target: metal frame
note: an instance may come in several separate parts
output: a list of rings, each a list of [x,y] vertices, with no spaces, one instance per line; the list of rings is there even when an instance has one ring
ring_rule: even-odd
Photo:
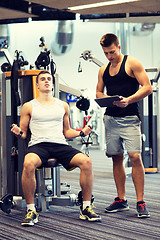
[[[2,77],[2,96],[1,113],[1,157],[0,161],[1,179],[1,187],[0,191],[1,196],[5,195],[6,194],[7,186],[7,169],[6,152],[7,147],[6,144],[6,118],[5,120],[6,112],[6,86],[5,75],[3,72]]]

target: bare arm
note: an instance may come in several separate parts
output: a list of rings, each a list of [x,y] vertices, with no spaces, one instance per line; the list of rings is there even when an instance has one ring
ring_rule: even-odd
[[[71,128],[70,129],[69,118],[69,109],[68,104],[64,102],[65,114],[63,120],[63,133],[66,138],[72,138],[79,137],[80,135],[80,131],[77,131]],[[83,127],[83,131],[85,135],[88,135],[91,131],[91,129],[86,125],[84,129]]]
[[[131,61],[133,74],[141,86],[137,92],[128,98],[129,103],[137,102],[138,101],[144,98],[150,94],[152,93],[152,87],[150,81],[146,72],[142,65],[139,61],[132,58]]]
[[[96,97],[98,98],[102,98],[108,96],[103,93],[104,91],[104,86],[105,88],[103,80],[103,74],[106,68],[106,65],[105,65],[101,67],[98,74],[98,81],[96,89]]]
[[[23,139],[25,139],[27,135],[27,132],[28,128],[31,115],[31,103],[27,102],[29,103],[25,103],[22,107],[20,117],[20,126],[19,128],[16,124],[12,124],[12,127],[11,132],[13,132],[17,137],[19,136]],[[21,131],[23,132],[21,135]]]
[[[144,98],[150,94],[152,93],[152,87],[150,81],[146,72],[141,63],[136,59],[132,57],[129,57],[129,63],[128,63],[131,69],[132,78],[133,77],[135,77],[141,86],[137,92],[130,96],[126,98],[125,99],[122,95],[122,100],[118,102],[114,102],[115,105],[119,107],[125,107],[129,104],[136,102]]]

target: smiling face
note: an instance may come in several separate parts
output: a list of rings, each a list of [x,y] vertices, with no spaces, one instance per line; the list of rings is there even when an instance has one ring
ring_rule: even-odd
[[[40,91],[44,92],[48,92],[52,91],[53,87],[53,82],[52,75],[48,73],[43,73],[39,75],[38,78],[37,87],[39,90]]]
[[[120,45],[116,46],[113,42],[109,47],[102,47],[103,50],[105,55],[110,62],[113,63],[117,63],[119,60],[121,51],[120,53],[120,49],[121,49]]]

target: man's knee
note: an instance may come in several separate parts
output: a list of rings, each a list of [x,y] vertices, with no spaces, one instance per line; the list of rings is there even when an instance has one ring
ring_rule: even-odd
[[[92,160],[88,157],[87,156],[84,162],[86,168],[87,167],[91,168],[92,166]]]
[[[25,171],[27,173],[35,172],[36,167],[37,169],[38,162],[36,158],[30,154],[31,155],[27,154],[29,155],[26,155],[24,160],[23,167],[23,171]]]
[[[82,169],[87,170],[92,170],[92,162],[91,158],[87,157],[89,156],[84,155],[82,160],[80,161],[80,165],[78,166]]]
[[[33,163],[28,161],[24,161],[23,166],[23,172],[28,173],[26,174],[33,173],[35,171],[35,167]]]
[[[142,162],[141,155],[140,153],[129,153],[129,157],[133,168],[135,165],[135,167],[140,166],[144,165],[143,164]]]

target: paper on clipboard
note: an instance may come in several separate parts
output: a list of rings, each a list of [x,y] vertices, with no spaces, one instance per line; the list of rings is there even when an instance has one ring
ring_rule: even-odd
[[[120,96],[116,95],[112,96],[103,98],[100,98],[94,99],[99,106],[102,107],[113,107],[116,105],[113,105],[113,102],[116,101],[120,101],[121,100]]]

